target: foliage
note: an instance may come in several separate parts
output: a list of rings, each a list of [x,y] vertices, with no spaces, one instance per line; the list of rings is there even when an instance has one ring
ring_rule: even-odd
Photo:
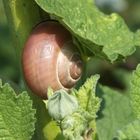
[[[100,104],[99,98],[95,96],[97,82],[99,78],[99,75],[96,75],[92,76],[86,80],[86,82],[82,85],[78,91],[74,90],[75,94],[75,95],[77,98],[79,102],[79,104],[81,107],[82,108],[85,110],[87,110],[90,114],[96,118],[96,112],[98,111]]]
[[[15,91],[7,84],[2,85],[2,81],[0,81],[0,139],[11,140],[18,140],[16,139],[24,140],[31,139],[32,136],[34,131],[35,125],[35,111],[36,110],[32,109],[32,102],[27,93],[28,92],[23,92],[18,95],[16,95]]]
[[[130,123],[120,130],[118,130],[117,135],[115,138],[117,140],[127,140],[125,139],[130,140],[134,139],[135,140],[139,140],[140,138],[140,132],[139,134],[140,130],[140,120],[136,120]]]
[[[98,115],[100,117],[98,118],[97,119],[97,130],[99,138],[99,140],[112,140],[114,136],[115,135],[117,130],[120,129],[127,124],[132,121],[135,117],[133,114],[133,112],[130,103],[130,99],[125,95],[119,92],[109,88],[108,87],[100,86],[101,87],[97,90],[97,94],[100,98],[104,98],[103,99],[101,106],[101,109]]]
[[[61,129],[64,137],[65,139],[72,140],[76,139],[79,140],[83,140],[82,134],[84,133],[85,135],[85,137],[92,137],[92,134],[91,136],[87,136],[87,134],[88,130],[93,129],[94,131],[94,136],[96,132],[95,120],[97,111],[99,110],[100,104],[100,99],[97,97],[95,97],[95,91],[98,78],[99,80],[99,75],[95,75],[95,76],[90,77],[81,87],[78,91],[76,89],[72,89],[71,91],[72,95],[68,95],[68,93],[63,90],[59,90],[53,93],[52,95],[52,90],[49,89],[49,94],[50,96],[47,102],[45,102],[48,108],[48,113],[49,111],[50,116],[56,120],[60,126]],[[52,107],[53,105],[53,109]]]
[[[17,49],[13,50],[8,30],[3,24],[4,30],[0,27],[0,40],[0,77],[5,77],[19,82],[21,84],[15,86],[18,94],[11,88],[9,84],[4,84],[3,86],[0,80],[0,139],[11,140],[27,140],[31,139],[36,140],[104,140],[133,140],[131,139],[140,140],[140,136],[139,133],[140,129],[139,125],[140,121],[140,96],[139,92],[140,72],[140,63],[137,67],[135,71],[131,72],[120,68],[120,65],[129,69],[134,69],[138,62],[140,62],[138,48],[140,45],[140,30],[136,28],[136,27],[140,27],[140,23],[136,23],[135,29],[135,33],[126,25],[130,25],[130,20],[124,19],[116,13],[107,14],[103,13],[101,9],[97,8],[95,1],[89,0],[86,1],[82,0],[78,1],[72,0],[68,1],[64,0],[7,0],[3,0],[5,10],[12,38],[13,46]],[[32,92],[23,83],[22,73],[19,75],[22,70],[21,63],[21,56],[23,47],[26,40],[34,26],[40,22],[46,20],[51,20],[53,19],[59,22],[71,32],[74,42],[78,48],[84,61],[86,61],[85,70],[79,84],[79,89],[75,88],[71,89],[71,96],[65,91],[61,90],[54,92],[50,88],[48,92],[49,96],[49,99],[44,101],[35,96],[30,94]],[[89,68],[96,68],[99,74],[92,75],[89,79]],[[101,74],[107,70],[112,71],[113,80],[110,80],[110,73]],[[105,81],[106,87],[100,84],[106,77],[109,79],[109,83]],[[125,85],[125,89],[117,89],[120,85]],[[0,25],[5,23],[5,17],[0,21]],[[7,64],[12,66],[12,68],[2,68]],[[27,92],[19,92],[23,89],[29,90]],[[91,74],[96,73],[93,69],[91,69]],[[125,19],[126,13],[122,13]],[[136,52],[132,57],[130,55],[136,51]],[[122,62],[116,63],[116,60],[119,60]],[[109,87],[115,84],[115,88]],[[13,79],[15,75],[18,80]],[[13,55],[15,50],[17,55]],[[135,18],[139,17],[139,13]],[[96,61],[96,59],[100,59],[100,61]],[[102,80],[98,80],[100,76]],[[137,61],[135,58],[137,54]],[[90,64],[88,60],[92,61]],[[10,45],[9,49],[6,48]],[[13,58],[16,57],[17,61]],[[87,63],[89,64],[87,69]],[[121,61],[126,60],[126,62]]]
[[[65,26],[65,27],[71,31],[73,35],[80,44],[79,48],[85,50],[86,48],[90,50],[93,53],[99,56],[101,55],[103,58],[105,54],[112,62],[116,60],[120,56],[126,57],[134,52],[136,43],[135,38],[137,38],[137,36],[129,30],[122,18],[116,14],[106,15],[99,11],[96,7],[92,0],[88,0],[85,4],[84,0],[77,1],[73,0],[72,1],[58,0],[35,0],[41,8],[42,8],[47,12],[56,17],[54,18],[58,20]],[[138,45],[140,45],[139,42]]]

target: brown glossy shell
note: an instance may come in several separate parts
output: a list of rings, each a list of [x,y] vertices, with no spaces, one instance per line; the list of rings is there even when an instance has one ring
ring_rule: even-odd
[[[40,96],[45,99],[47,98],[47,89],[49,86],[54,89],[52,90],[57,90],[62,88],[67,90],[73,87],[80,77],[82,72],[82,62],[78,52],[77,52],[76,48],[72,42],[71,34],[61,25],[59,23],[52,21],[48,21],[40,24],[34,29],[27,41],[24,48],[23,53],[22,60],[24,77],[27,84],[32,91],[36,94]]]

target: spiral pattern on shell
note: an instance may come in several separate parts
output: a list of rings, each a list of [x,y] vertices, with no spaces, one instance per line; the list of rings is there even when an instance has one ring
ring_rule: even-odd
[[[74,86],[81,76],[83,63],[77,50],[76,46],[72,43],[72,39],[71,35],[68,30],[66,30],[63,26],[56,22],[52,21],[46,21],[48,22],[43,22],[35,27],[28,39],[23,50],[22,61],[24,77],[27,84],[32,91],[39,96],[45,99],[47,98],[47,90],[49,86],[55,91],[62,88],[63,89],[68,90],[72,88]]]

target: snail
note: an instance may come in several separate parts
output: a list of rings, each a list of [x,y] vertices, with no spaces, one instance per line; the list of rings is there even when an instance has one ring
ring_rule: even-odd
[[[76,47],[73,43],[72,41],[72,37],[69,31],[66,29],[59,23],[55,21],[46,21],[39,24],[34,28],[26,42],[23,50],[22,59],[23,74],[28,87],[37,95],[44,99],[47,99],[47,91],[48,87],[50,87],[55,91],[61,89],[68,91],[73,87],[75,86],[76,82],[80,79],[82,72],[83,62],[78,51]]]

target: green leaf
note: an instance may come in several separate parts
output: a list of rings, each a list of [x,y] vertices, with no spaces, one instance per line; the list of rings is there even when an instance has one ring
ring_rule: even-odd
[[[8,85],[10,84],[4,84],[3,87],[0,81],[0,139],[3,140],[27,140],[31,139],[32,136],[34,131],[35,125],[35,111],[36,110],[32,109],[32,102],[29,97],[27,93],[28,92],[23,92],[17,96],[13,89]]]
[[[89,0],[85,2],[85,0],[79,0],[81,1],[73,0],[68,1],[64,0],[35,0],[39,6],[47,12],[50,13],[51,17],[56,19],[63,24],[66,28],[70,30],[73,35],[76,39],[76,40],[79,44],[79,48],[85,52],[86,48],[92,52],[96,55],[102,56],[103,57],[106,55],[112,62],[118,58],[120,56],[126,57],[127,56],[131,54],[135,51],[135,47],[134,47],[136,43],[135,38],[135,34],[130,31],[124,21],[120,16],[116,14],[106,15],[101,12],[96,6],[93,1],[94,0]]]
[[[83,85],[76,93],[77,98],[79,102],[79,104],[83,109],[87,111],[94,116],[96,116],[96,112],[98,111],[100,105],[100,101],[98,97],[95,96],[96,87],[98,79],[99,79],[99,75],[95,75],[93,76],[92,76],[86,80],[86,81]]]
[[[101,107],[96,124],[97,124],[97,132],[99,139],[100,140],[112,140],[115,135],[117,130],[120,129],[127,124],[133,121],[135,118],[134,114],[132,113],[132,109],[130,105],[130,99],[126,96],[119,92],[114,90],[107,87],[100,86],[97,91],[97,95],[101,98],[102,98]]]
[[[136,120],[132,122],[127,125],[117,132],[117,137],[116,135],[115,140],[140,140],[140,120]]]
[[[133,73],[131,79],[130,92],[131,100],[131,104],[134,112],[137,117],[140,118],[140,64],[139,64],[136,69]]]

